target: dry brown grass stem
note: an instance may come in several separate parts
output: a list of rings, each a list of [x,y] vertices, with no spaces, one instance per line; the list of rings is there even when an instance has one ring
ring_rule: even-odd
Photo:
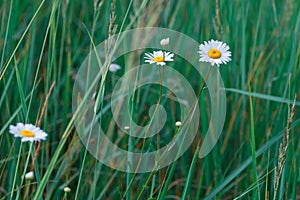
[[[278,158],[277,165],[275,169],[274,182],[274,194],[273,198],[274,200],[276,199],[276,195],[277,193],[281,175],[286,161],[286,157],[288,149],[289,144],[290,128],[293,118],[293,117],[295,113],[295,108],[296,98],[295,96],[294,102],[291,108],[289,116],[287,121],[287,125],[286,125],[284,134],[282,138],[282,141],[279,148],[279,153]]]

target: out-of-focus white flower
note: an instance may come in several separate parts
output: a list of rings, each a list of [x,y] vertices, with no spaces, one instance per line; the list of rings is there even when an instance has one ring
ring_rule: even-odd
[[[121,66],[117,64],[113,63],[109,66],[109,71],[111,72],[115,72],[121,69]]]
[[[10,125],[9,130],[10,133],[14,135],[14,137],[19,137],[23,138],[20,140],[23,142],[27,142],[27,141],[31,142],[43,140],[46,140],[47,134],[48,133],[46,133],[38,127],[35,126],[31,124],[16,123],[18,124],[16,126]]]
[[[25,174],[25,178],[26,180],[30,180],[34,179],[34,173],[35,172],[31,171]]]
[[[177,121],[175,124],[175,126],[179,127],[183,125],[182,124],[181,121]]]
[[[71,188],[66,186],[65,188],[64,186],[64,192],[67,193],[71,192]]]
[[[155,51],[152,53],[145,53],[145,57],[143,58],[147,59],[144,61],[147,62],[151,64],[156,63],[157,65],[161,65],[162,66],[166,65],[166,61],[174,61],[173,58],[174,54],[169,52],[164,52],[160,50],[161,51]]]
[[[126,131],[130,129],[130,127],[128,126],[124,126],[124,130],[126,130]]]
[[[169,45],[169,37],[164,39],[163,38],[160,42],[161,47],[162,46],[166,46]]]

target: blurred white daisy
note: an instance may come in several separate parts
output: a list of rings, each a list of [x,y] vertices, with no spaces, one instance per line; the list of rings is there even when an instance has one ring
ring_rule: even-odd
[[[109,67],[109,71],[111,72],[115,72],[121,69],[121,66],[117,64],[112,63]]]
[[[164,52],[160,50],[161,51],[153,51],[153,53],[145,53],[145,57],[143,58],[147,59],[144,61],[151,64],[155,63],[162,66],[166,65],[166,61],[174,61],[173,58],[174,54],[169,52]]]
[[[71,192],[71,188],[66,186],[65,188],[64,186],[64,192],[67,193]]]
[[[32,171],[29,172],[25,174],[25,179],[28,180],[33,180],[34,178],[34,172]]]
[[[176,121],[175,126],[179,127],[182,126],[182,122],[180,121]]]
[[[14,135],[14,137],[19,137],[23,138],[20,140],[23,142],[27,142],[27,141],[31,142],[35,141],[46,140],[47,134],[48,133],[46,133],[38,127],[35,126],[31,124],[16,123],[18,124],[16,126],[10,125],[9,130],[10,133]]]
[[[207,42],[205,41],[203,45],[202,43],[199,47],[199,51],[200,57],[199,61],[204,62],[208,62],[212,64],[210,65],[215,65],[215,64],[219,67],[220,64],[225,64],[230,61],[231,61],[231,52],[229,51],[229,47],[226,43],[219,41],[211,40]]]
[[[169,43],[169,38],[164,38],[166,39],[162,39],[160,42],[160,45],[163,46],[167,46]]]

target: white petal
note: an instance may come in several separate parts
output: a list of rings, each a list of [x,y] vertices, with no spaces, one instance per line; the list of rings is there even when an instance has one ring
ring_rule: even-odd
[[[164,38],[166,39],[162,39],[160,42],[160,45],[163,46],[167,46],[169,43],[169,38]]]
[[[121,69],[121,66],[117,64],[113,63],[109,66],[109,71],[111,72],[115,72]]]
[[[157,62],[157,65],[160,65],[163,66],[167,64],[164,62]]]

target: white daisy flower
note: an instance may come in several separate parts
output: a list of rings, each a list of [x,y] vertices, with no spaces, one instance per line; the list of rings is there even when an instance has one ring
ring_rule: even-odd
[[[164,39],[163,38],[160,42],[161,47],[162,46],[166,46],[169,45],[169,37]]]
[[[109,71],[111,72],[115,72],[121,69],[121,66],[117,64],[112,63],[109,67]]]
[[[46,133],[38,127],[35,126],[31,124],[16,123],[18,124],[16,126],[10,125],[9,130],[10,133],[14,135],[14,137],[22,137],[21,142],[27,142],[27,141],[31,142],[43,140],[46,140],[47,134],[48,133]]]
[[[173,58],[174,54],[169,52],[164,52],[160,50],[161,51],[153,51],[153,53],[145,53],[145,57],[143,58],[147,59],[144,61],[150,64],[157,63],[155,64],[160,65],[162,66],[166,65],[166,61],[174,61]]]
[[[230,61],[231,61],[231,52],[229,51],[229,47],[226,43],[219,41],[211,40],[207,42],[205,41],[203,45],[202,43],[199,47],[199,51],[200,57],[199,61],[204,62],[208,62],[212,64],[210,65],[215,65],[215,64],[219,67],[220,64],[225,64]]]

